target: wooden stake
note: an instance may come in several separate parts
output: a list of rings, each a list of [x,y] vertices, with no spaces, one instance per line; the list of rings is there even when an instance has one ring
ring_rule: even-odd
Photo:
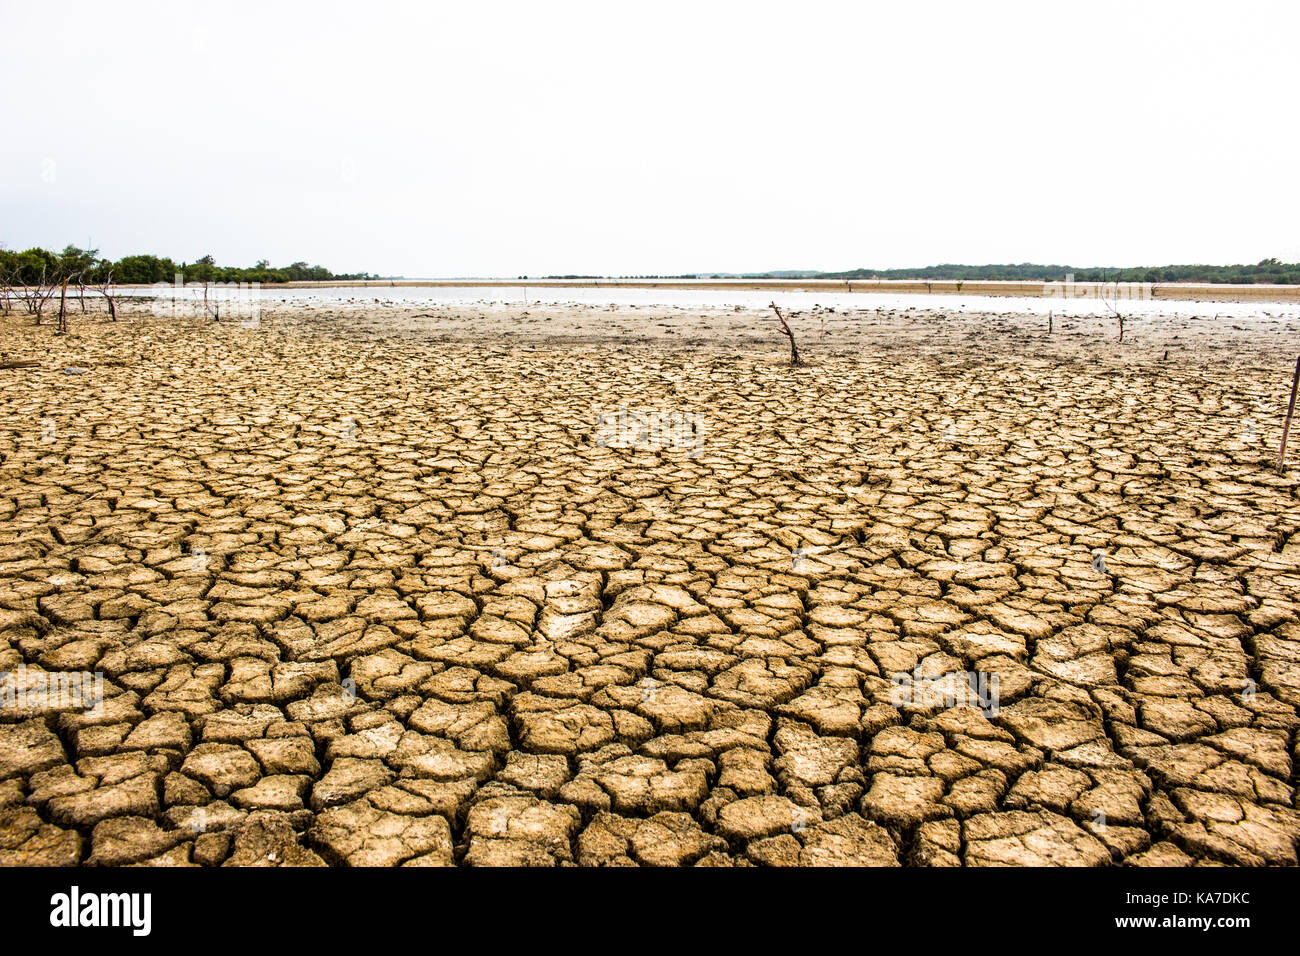
[[[62,281],[60,296],[60,303],[58,319],[57,330],[60,333],[66,332],[67,328],[65,303],[68,279],[65,275]]]
[[[1300,355],[1297,358],[1288,408],[1284,424],[1278,457],[1277,468],[1278,474],[1283,474],[1284,460],[1290,425],[1296,402],[1297,392],[1297,386],[1300,386]]]

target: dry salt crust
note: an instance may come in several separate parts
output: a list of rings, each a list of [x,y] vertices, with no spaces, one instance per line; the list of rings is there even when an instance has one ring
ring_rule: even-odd
[[[1300,829],[1293,768],[1300,689],[1300,464],[1280,478],[1271,471],[1298,336],[1295,323],[1280,319],[1133,319],[1120,346],[1113,319],[1059,319],[1050,338],[1042,316],[815,310],[793,319],[808,366],[792,370],[775,319],[758,311],[476,305],[415,309],[378,300],[273,308],[257,326],[154,318],[138,303],[117,323],[77,312],[63,338],[21,316],[0,319],[0,350],[42,365],[0,373],[0,671],[102,671],[106,697],[101,713],[35,706],[0,708],[0,865],[1294,865]],[[601,413],[620,407],[697,415],[694,443],[620,448],[597,435]],[[900,698],[893,675],[996,675],[1000,703]]]

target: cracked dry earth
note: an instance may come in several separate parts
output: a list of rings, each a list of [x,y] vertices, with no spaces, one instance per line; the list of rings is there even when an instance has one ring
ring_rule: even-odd
[[[774,321],[755,312],[446,308],[424,313],[375,307],[277,310],[252,329],[131,314],[116,324],[78,315],[61,339],[16,317],[0,321],[3,348],[42,367],[0,371],[0,670],[102,672],[105,698],[98,713],[36,704],[0,708],[0,863],[122,865],[1295,865],[1299,833],[1294,766],[1300,686],[1300,513],[1296,476],[1271,473],[1295,336],[1277,324],[1143,319],[1120,347],[1108,322],[1072,319],[1047,339],[1041,317],[857,311],[796,320],[810,367],[789,369]],[[612,447],[596,434],[599,411],[621,405],[701,415],[697,447]],[[900,699],[893,675],[997,674],[999,701]]]

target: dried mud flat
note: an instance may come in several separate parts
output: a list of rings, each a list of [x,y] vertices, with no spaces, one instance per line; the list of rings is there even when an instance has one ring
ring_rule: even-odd
[[[1294,865],[1300,831],[1294,766],[1300,686],[1300,465],[1281,478],[1270,470],[1298,336],[1281,320],[1140,319],[1118,346],[1112,321],[1061,319],[1049,339],[1042,317],[877,312],[803,314],[794,321],[809,367],[791,370],[774,319],[752,311],[448,307],[416,312],[374,303],[268,312],[257,328],[129,315],[116,324],[74,314],[70,337],[0,318],[0,349],[42,365],[0,372],[0,672],[102,672],[104,702],[95,712],[35,705],[0,707],[0,864],[317,865]],[[691,441],[610,443],[599,430],[617,408],[695,416]],[[914,690],[943,675],[959,700],[899,692],[903,673]],[[995,708],[969,675],[997,676]]]

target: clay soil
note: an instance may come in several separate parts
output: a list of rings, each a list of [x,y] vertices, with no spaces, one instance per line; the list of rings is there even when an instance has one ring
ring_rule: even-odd
[[[0,370],[0,672],[102,674],[104,701],[92,711],[29,700],[0,707],[0,864],[320,865],[1295,865],[1300,826],[1295,800],[1300,664],[1300,466],[1272,470],[1300,335],[1279,319],[1144,318],[1128,321],[1122,345],[1113,318],[1057,319],[1049,337],[1044,316],[877,311],[867,298],[859,311],[800,313],[792,321],[806,365],[796,369],[771,313],[650,308],[298,306],[265,312],[257,325],[155,317],[137,303],[117,322],[76,312],[64,337],[19,315],[0,318],[0,351],[39,366]]]

